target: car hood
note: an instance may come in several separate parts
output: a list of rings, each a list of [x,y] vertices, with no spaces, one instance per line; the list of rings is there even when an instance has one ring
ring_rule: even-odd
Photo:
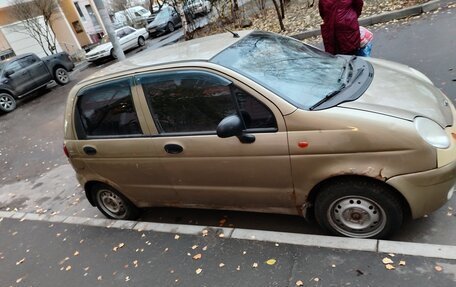
[[[105,51],[109,51],[112,47],[112,44],[109,42],[97,46],[88,52],[86,55],[90,56],[91,55],[97,54],[99,52]]]
[[[366,58],[373,66],[374,70],[374,75],[372,83],[363,95],[355,101],[342,103],[338,106],[374,112],[405,119],[412,121],[415,117],[420,116],[426,117],[433,120],[443,127],[451,125],[453,121],[450,105],[452,105],[451,101],[437,88],[432,83],[425,75],[407,66],[385,60]]]
[[[165,18],[167,19],[163,18],[159,19],[155,18],[151,23],[146,26],[149,28],[151,28],[161,26],[168,23],[168,22],[172,20],[169,18]]]

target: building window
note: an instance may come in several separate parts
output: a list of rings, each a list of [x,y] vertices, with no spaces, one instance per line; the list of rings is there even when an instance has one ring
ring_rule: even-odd
[[[79,15],[82,20],[85,21],[85,18],[80,7],[78,2],[74,2],[74,4]]]
[[[99,25],[99,23],[95,14],[90,4],[89,5],[85,5],[85,7],[91,19],[93,25]]]

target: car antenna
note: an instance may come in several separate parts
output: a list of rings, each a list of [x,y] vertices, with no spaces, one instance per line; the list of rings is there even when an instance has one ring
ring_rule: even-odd
[[[236,33],[224,27],[222,28],[224,29],[232,34],[234,38],[239,38],[240,37],[239,34]]]

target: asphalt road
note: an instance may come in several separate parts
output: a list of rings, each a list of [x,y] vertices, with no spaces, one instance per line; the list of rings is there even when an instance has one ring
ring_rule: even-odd
[[[99,66],[92,66],[81,72],[76,72],[71,75],[72,81],[68,86],[54,87],[42,95],[31,97],[20,103],[17,110],[9,114],[0,116],[0,210],[19,210],[25,212],[47,213],[93,217],[103,217],[98,211],[90,206],[75,179],[74,174],[62,152],[63,122],[63,111],[68,92],[75,83],[99,69],[110,64],[110,62]],[[454,24],[456,8],[426,15],[410,21],[394,23],[374,28],[375,38],[373,56],[397,61],[415,67],[427,75],[454,100],[456,96],[456,58],[454,54],[456,35]],[[267,214],[186,209],[156,208],[146,211],[142,220],[151,221],[207,225],[219,225],[258,229],[317,234],[321,232],[315,224],[307,223],[301,217]],[[425,218],[408,223],[404,227],[394,239],[398,240],[455,245],[456,239],[456,198],[453,198],[447,205]],[[149,49],[153,49],[166,39],[171,42],[179,37],[177,32],[148,42]],[[139,50],[128,52],[127,57],[135,55]]]

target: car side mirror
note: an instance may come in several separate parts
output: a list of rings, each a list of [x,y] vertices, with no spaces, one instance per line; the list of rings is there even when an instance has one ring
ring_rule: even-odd
[[[9,78],[11,75],[15,73],[15,71],[13,70],[7,70],[5,73],[5,77]]]
[[[239,116],[235,115],[231,115],[224,118],[218,125],[216,130],[217,134],[220,138],[226,138],[230,137],[235,136],[243,143],[253,143],[255,140],[255,136],[251,134],[245,134],[243,131],[243,124]]]

